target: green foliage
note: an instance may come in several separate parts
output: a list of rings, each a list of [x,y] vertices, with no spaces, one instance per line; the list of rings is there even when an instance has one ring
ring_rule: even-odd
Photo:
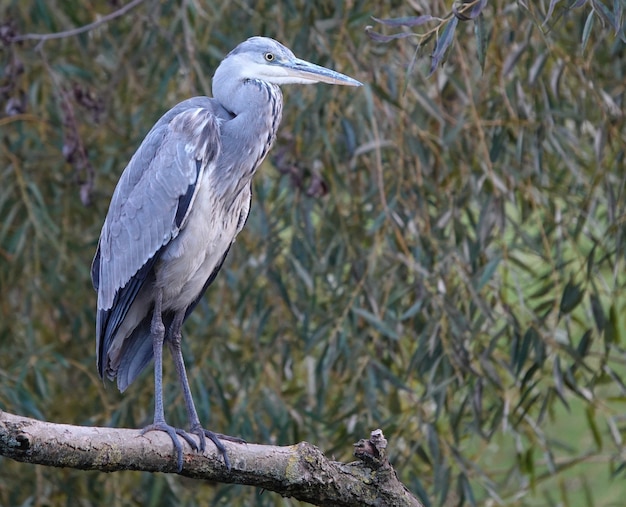
[[[2,97],[0,178],[0,409],[64,423],[140,427],[151,420],[153,386],[147,373],[123,395],[96,377],[93,333],[95,296],[90,286],[89,267],[110,195],[126,162],[159,115],[184,97],[209,93],[210,75],[224,54],[250,34],[270,35],[286,43],[297,55],[353,76],[368,85],[358,90],[320,86],[285,88],[285,113],[278,143],[254,182],[253,212],[222,273],[186,325],[186,359],[201,419],[210,429],[265,443],[290,444],[305,438],[340,460],[351,460],[351,444],[379,426],[390,441],[391,459],[403,481],[429,505],[482,505],[490,498],[508,505],[608,505],[619,500],[626,467],[623,454],[626,357],[624,349],[626,169],[624,14],[622,2],[492,2],[432,3],[428,12],[370,2],[145,2],[121,17],[75,37],[8,44],[13,34],[58,32],[82,26],[111,11],[111,2],[93,0],[80,9],[62,2],[35,0],[3,3]],[[201,484],[173,477],[133,473],[101,474],[36,468],[2,460],[1,505],[296,505],[247,488]],[[185,425],[183,402],[169,367],[165,408],[172,423]],[[368,38],[364,30],[373,15],[394,30],[425,28],[421,37],[407,32]]]

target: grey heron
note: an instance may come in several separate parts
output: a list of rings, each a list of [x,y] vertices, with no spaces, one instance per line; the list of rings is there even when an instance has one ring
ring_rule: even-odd
[[[212,86],[213,98],[196,97],[183,101],[164,114],[151,129],[122,173],[111,200],[91,269],[92,282],[97,292],[96,341],[98,373],[102,378],[117,379],[118,388],[123,392],[149,363],[154,360],[155,405],[153,422],[142,431],[158,430],[166,432],[172,440],[180,473],[183,463],[182,438],[195,450],[204,451],[207,438],[212,440],[230,470],[230,463],[222,439],[232,439],[203,428],[195,408],[181,350],[181,328],[220,269],[236,237],[246,223],[251,203],[251,179],[273,144],[282,113],[282,95],[278,85],[317,83],[357,86],[362,84],[347,76],[297,58],[288,48],[270,38],[252,37],[232,50],[216,69]],[[166,423],[162,395],[162,364],[164,343],[170,349],[184,397],[190,428],[187,432]]]

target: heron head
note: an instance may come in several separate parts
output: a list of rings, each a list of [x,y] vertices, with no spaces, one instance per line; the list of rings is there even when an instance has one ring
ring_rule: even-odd
[[[264,37],[253,37],[240,44],[228,54],[221,65],[227,65],[231,70],[235,69],[238,76],[243,79],[258,79],[278,85],[287,84],[308,84],[320,82],[339,85],[356,86],[362,86],[360,82],[345,75],[298,58],[289,49],[273,39]]]

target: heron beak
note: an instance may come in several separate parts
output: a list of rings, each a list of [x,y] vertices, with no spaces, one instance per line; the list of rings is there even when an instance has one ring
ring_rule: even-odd
[[[362,86],[362,83],[350,77],[318,65],[297,58],[282,64],[286,71],[289,77],[301,80],[302,83],[314,83],[321,82],[330,84],[352,86]]]

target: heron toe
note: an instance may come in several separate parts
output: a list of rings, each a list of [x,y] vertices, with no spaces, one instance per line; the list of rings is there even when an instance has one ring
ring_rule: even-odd
[[[215,433],[209,430],[203,428],[199,425],[194,425],[189,431],[199,437],[199,449],[202,453],[206,448],[206,440],[207,438],[213,442],[219,452],[222,456],[225,465],[230,472],[231,466],[226,449],[222,442],[224,440],[236,443],[246,443],[243,439],[236,437],[229,436],[218,433]]]
[[[170,425],[163,421],[155,421],[154,423],[147,426],[140,431],[143,436],[146,432],[153,431],[161,431],[167,433],[171,438],[177,457],[177,472],[181,473],[183,466],[183,448],[178,436],[182,437],[191,447],[195,451],[199,450],[198,445],[193,437],[189,433],[182,429]]]

